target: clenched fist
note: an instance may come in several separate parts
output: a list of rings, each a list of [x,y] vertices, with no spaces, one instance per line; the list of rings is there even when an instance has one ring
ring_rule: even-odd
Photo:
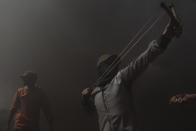
[[[80,93],[84,96],[90,93],[91,91],[91,89],[90,88],[87,88],[83,89],[84,90]]]

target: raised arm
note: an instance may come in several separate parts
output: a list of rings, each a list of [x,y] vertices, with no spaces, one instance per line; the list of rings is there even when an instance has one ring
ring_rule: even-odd
[[[168,45],[171,41],[176,35],[176,30],[180,30],[178,29],[182,27],[180,25],[176,26],[172,20],[170,20],[168,25],[165,28],[161,36],[158,41],[155,40],[151,42],[146,50],[137,57],[135,61],[133,61],[126,67],[119,72],[119,73],[122,78],[122,80],[127,81],[133,80],[135,79],[148,67],[149,63],[153,62],[157,56],[158,56],[163,52],[164,52]]]

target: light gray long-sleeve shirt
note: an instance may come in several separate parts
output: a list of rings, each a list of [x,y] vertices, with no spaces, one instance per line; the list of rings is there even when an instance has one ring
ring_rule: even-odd
[[[134,121],[135,121],[135,113],[134,113],[131,95],[129,90],[130,86],[130,84],[128,87],[128,83],[132,83],[137,77],[139,75],[144,71],[151,61],[152,62],[163,50],[159,44],[156,40],[155,40],[150,43],[148,47],[136,60],[131,62],[128,66],[118,72],[116,76],[112,79],[110,83],[109,83],[103,87],[97,87],[92,91],[91,95],[94,96],[94,103],[98,114],[100,131],[133,131],[137,130],[137,128]]]

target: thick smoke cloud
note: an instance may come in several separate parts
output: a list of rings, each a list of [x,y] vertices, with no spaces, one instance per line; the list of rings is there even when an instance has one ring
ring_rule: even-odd
[[[26,70],[33,70],[39,74],[39,83],[46,93],[51,101],[55,117],[55,127],[57,131],[63,130],[76,131],[98,131],[96,116],[85,113],[80,103],[80,93],[82,89],[87,87],[96,80],[96,70],[95,65],[97,57],[103,53],[118,53],[135,33],[145,22],[151,16],[158,16],[162,10],[159,6],[160,0],[115,0],[111,1],[107,0],[88,0],[84,1],[78,0],[17,0],[0,0],[0,57],[0,117],[0,131],[5,129],[8,115],[8,111],[13,95],[17,88],[22,87],[22,82],[18,76]],[[180,106],[168,105],[168,98],[176,93],[185,92],[196,92],[194,78],[196,70],[195,54],[196,56],[195,47],[196,47],[194,39],[196,18],[195,13],[196,2],[193,0],[179,1],[175,0],[176,7],[182,19],[184,27],[184,33],[182,37],[172,42],[167,51],[155,61],[134,85],[133,93],[138,119],[138,123],[142,131],[173,130],[194,129],[194,109],[196,108],[193,103]],[[169,17],[164,16],[161,20],[143,40],[140,44],[143,48],[138,48],[130,54],[135,56],[145,48],[147,43],[154,39],[158,39],[161,32]],[[41,130],[48,130],[46,120],[42,116],[41,123]],[[129,57],[127,57],[124,64],[128,63]]]

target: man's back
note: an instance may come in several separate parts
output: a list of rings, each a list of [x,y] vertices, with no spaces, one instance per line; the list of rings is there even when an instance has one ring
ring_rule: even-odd
[[[14,100],[12,104],[11,109],[12,110],[16,109],[15,121],[14,126],[15,129],[19,129],[32,128],[37,129],[39,128],[39,124],[40,110],[43,105],[44,107],[45,96],[43,92],[40,87],[35,87],[31,89],[30,89],[26,86],[23,88],[19,88],[16,93],[14,97]]]
[[[126,84],[122,82],[121,77],[118,75],[114,77],[114,78],[111,82],[103,87],[103,91],[97,91],[99,92],[94,91],[93,90],[92,95],[95,95],[95,99],[94,100],[97,111],[99,118],[99,122],[100,130],[103,131],[114,131],[112,130],[121,131],[134,131],[137,129],[135,123],[135,114],[133,108],[131,96],[128,87],[126,87]],[[97,87],[97,90],[101,89],[99,88],[101,87]]]
[[[49,101],[47,99],[41,88],[38,87],[36,83],[37,81],[37,74],[31,71],[27,71],[19,77],[23,78],[22,79],[24,83],[24,87],[23,88],[19,88],[16,92],[10,109],[10,113],[9,115],[7,131],[11,130],[10,129],[11,122],[14,116],[15,116],[15,118],[14,127],[15,131],[38,131],[39,129],[40,109],[42,109],[49,123],[49,124],[51,131],[54,131],[53,122],[53,117],[51,113]]]

